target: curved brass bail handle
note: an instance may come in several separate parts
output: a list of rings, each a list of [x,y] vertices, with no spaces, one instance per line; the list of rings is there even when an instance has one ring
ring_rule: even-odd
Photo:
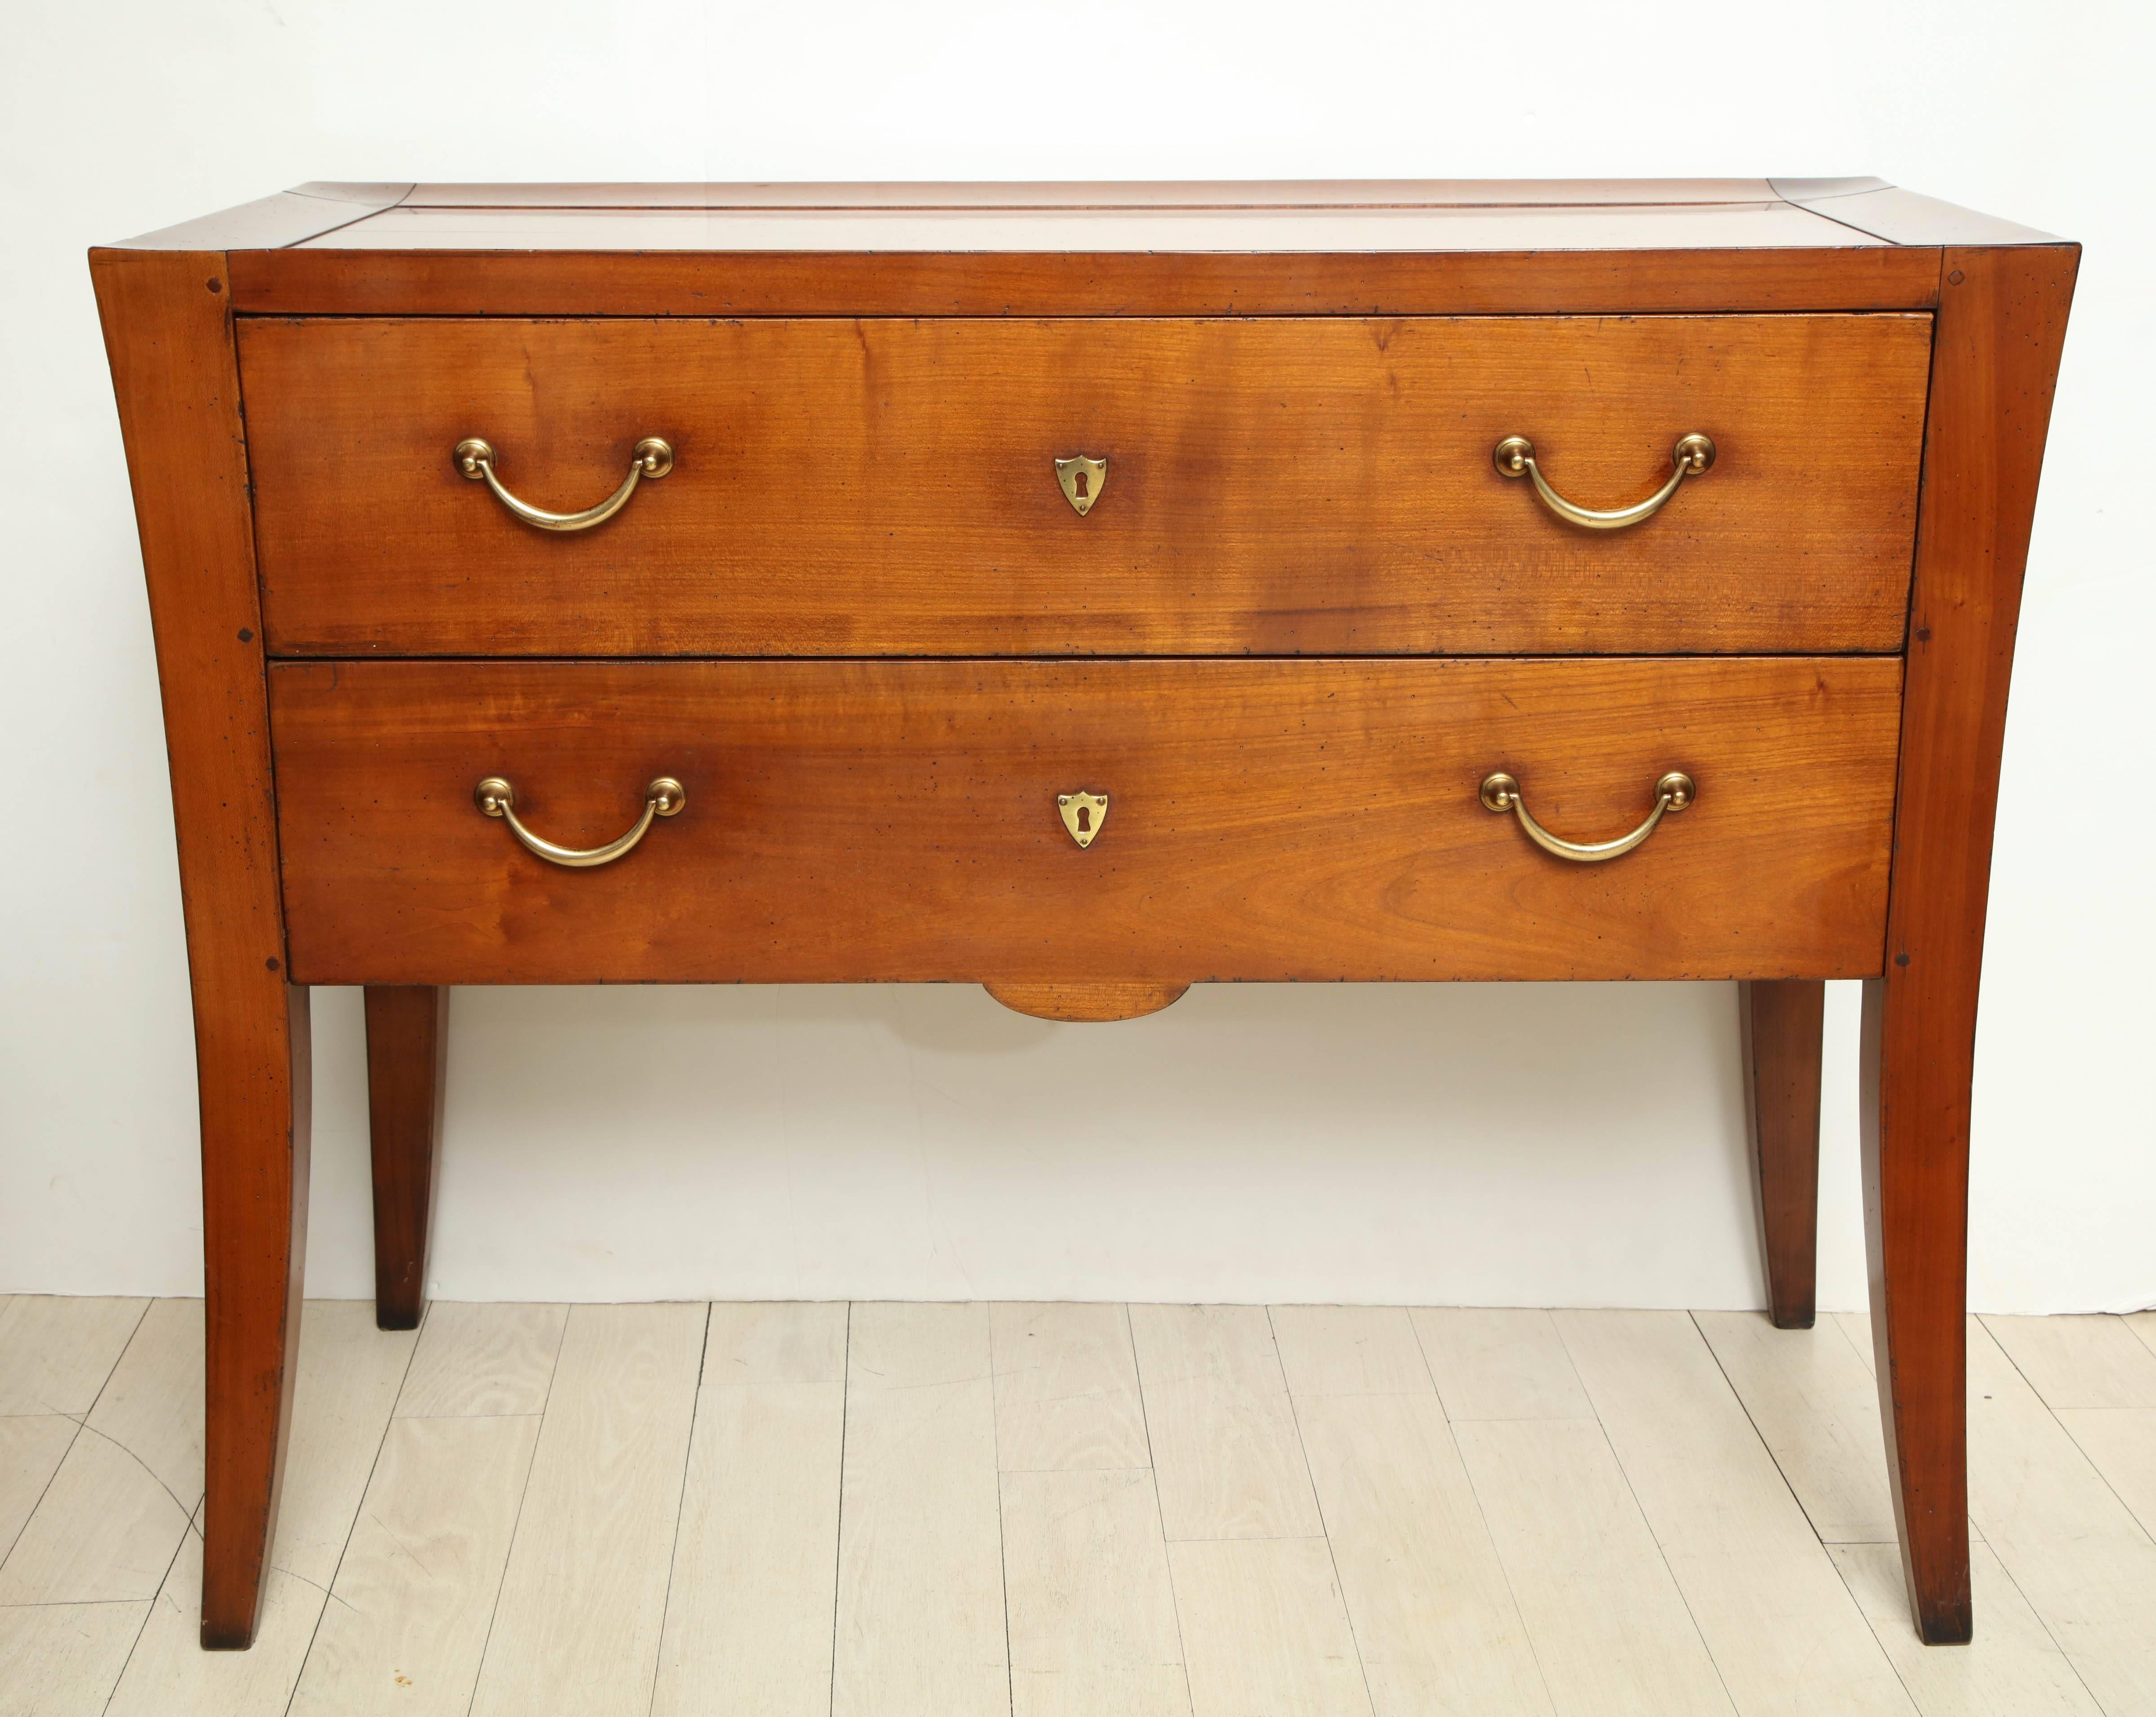
[[[485,815],[506,820],[516,839],[536,856],[566,867],[585,868],[605,865],[625,855],[640,842],[656,816],[672,817],[685,805],[685,789],[677,779],[657,777],[647,784],[644,810],[634,826],[614,841],[598,848],[579,850],[561,846],[534,834],[515,814],[513,786],[504,778],[490,777],[480,780],[475,789],[475,802]]]
[[[1501,474],[1509,477],[1530,476],[1539,498],[1553,513],[1569,522],[1592,530],[1615,530],[1639,523],[1657,512],[1671,497],[1686,476],[1702,475],[1713,465],[1717,450],[1711,438],[1695,432],[1681,437],[1672,450],[1673,472],[1657,493],[1633,506],[1613,511],[1597,511],[1579,506],[1558,494],[1544,477],[1536,460],[1532,443],[1525,437],[1512,436],[1502,440],[1493,450],[1493,461]]]
[[[1673,772],[1664,774],[1656,783],[1655,807],[1642,824],[1622,837],[1602,843],[1584,844],[1568,841],[1544,829],[1527,810],[1519,783],[1510,774],[1493,773],[1484,779],[1480,788],[1481,803],[1494,814],[1515,813],[1521,826],[1536,845],[1560,858],[1579,863],[1595,863],[1615,858],[1638,848],[1651,835],[1666,813],[1684,811],[1697,797],[1694,782],[1686,774]]]
[[[470,481],[484,481],[500,501],[517,518],[540,529],[555,532],[572,532],[588,529],[607,521],[624,506],[643,478],[661,479],[673,469],[674,455],[670,445],[660,438],[647,437],[635,444],[629,471],[622,484],[607,499],[582,512],[564,514],[547,512],[520,500],[503,486],[494,470],[495,450],[484,440],[472,436],[458,442],[452,455],[459,470]]]

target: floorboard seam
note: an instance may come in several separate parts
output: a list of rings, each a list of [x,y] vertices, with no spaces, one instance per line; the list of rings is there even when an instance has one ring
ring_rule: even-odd
[[[20,1542],[21,1532],[26,1532],[38,1508],[42,1505],[61,1468],[86,1427],[88,1420],[124,1360],[127,1350],[139,1335],[155,1299],[146,1299],[141,1313],[110,1367],[108,1370],[90,1406],[79,1418],[73,1415],[62,1415],[74,1421],[76,1429],[44,1487],[41,1488],[37,1502],[24,1517],[23,1527],[4,1552],[0,1554],[0,1566],[3,1566],[8,1556],[11,1555],[15,1544]],[[135,1640],[131,1642],[129,1651],[123,1659],[121,1670],[100,1708],[100,1711],[108,1709],[131,1661],[159,1596],[162,1594],[181,1550],[184,1550],[187,1534],[183,1530],[177,1540],[172,1558],[168,1562],[167,1572],[152,1594],[149,1606],[145,1611],[142,1625],[138,1627]]]
[[[1771,1464],[1823,1549],[1828,1545],[1826,1540],[1764,1434],[1743,1393],[1728,1373],[1712,1339],[1698,1324],[1697,1312],[1686,1313],[1707,1350],[1732,1398],[1736,1401]]]
[[[2156,1543],[2135,1512],[2112,1485],[2109,1478],[2082,1448],[2069,1427],[2058,1418],[2056,1413],[2020,1365],[2005,1344],[1999,1342],[1979,1318],[1979,1325],[1984,1328],[1986,1336],[2029,1388],[2053,1425],[2065,1437],[2077,1456],[2118,1504],[2122,1512],[2140,1533],[2144,1542]]]
[[[1148,1478],[1155,1497],[1156,1519],[1161,1528],[1163,1561],[1168,1579],[1171,1606],[1175,1620],[1178,1659],[1185,1678],[1186,1710],[1195,1713],[1194,1695],[1191,1689],[1188,1648],[1180,1614],[1180,1598],[1174,1579],[1173,1559],[1168,1555],[1168,1540],[1150,1429],[1149,1416],[1127,1303],[1118,1303],[1132,1364],[1134,1390],[1140,1409],[1142,1432],[1145,1438]]]
[[[371,1488],[390,1429],[395,1422],[394,1413],[395,1404],[408,1380],[427,1318],[431,1315],[431,1303],[421,1320],[421,1329],[415,1332],[411,1348],[408,1350],[404,1370],[400,1375],[396,1391],[391,1396],[389,1412],[386,1415],[367,1478],[363,1483],[335,1565],[332,1569],[327,1583],[317,1587],[323,1594],[323,1601],[319,1608],[305,1653],[302,1655],[283,1709],[288,1717],[297,1696],[318,1638],[322,1621],[328,1612],[328,1606],[334,1595],[334,1587],[360,1519],[365,1510],[367,1495]],[[303,1579],[287,1570],[278,1570],[293,1579]],[[316,1583],[302,1580],[302,1583],[311,1585]]]
[[[34,1518],[84,1430],[87,1428],[87,1421],[124,1360],[127,1350],[139,1334],[154,1300],[146,1300],[141,1313],[105,1376],[100,1381],[98,1390],[88,1408],[80,1416],[64,1413],[16,1415],[8,1416],[35,1417],[65,1417],[74,1422],[76,1427],[61,1456],[38,1493],[37,1499],[23,1516],[22,1526],[4,1548],[0,1548],[0,1568],[3,1568],[7,1560]],[[184,1544],[184,1535],[181,1541]]]
[[[1595,1421],[1605,1447],[1609,1450],[1627,1492],[1656,1550],[1708,1660],[1732,1713],[1742,1713],[1718,1658],[1699,1622],[1688,1593],[1676,1576],[1666,1548],[1651,1518],[1639,1499],[1629,1472],[1599,1416],[1599,1408],[1595,1406]],[[1592,1392],[1578,1375],[1576,1364],[1572,1361],[1561,1322],[1556,1324],[1559,1342],[1566,1355],[1567,1360],[1591,1406],[1594,1406]],[[1691,1323],[1687,1313],[1687,1324],[1698,1336],[1697,1324]]]
[[[831,1670],[827,1711],[835,1717],[836,1670],[839,1646],[839,1611],[843,1584],[843,1547],[845,1527],[844,1495],[845,1455],[849,1421],[851,1362],[851,1316],[855,1303],[847,1301],[841,1371],[841,1411],[838,1510],[834,1533]]]
[[[59,1462],[55,1463],[35,1501],[23,1516],[22,1524],[6,1546],[0,1549],[0,1570],[3,1570],[13,1549],[28,1529],[85,1428],[81,1421],[78,1421]]]
[[[154,1615],[158,1601],[162,1597],[180,1557],[185,1552],[188,1535],[183,1531],[157,1592],[146,1607],[141,1622],[122,1662],[121,1668],[100,1709],[100,1716],[110,1709],[151,1620]]]
[[[1462,1473],[1494,1561],[1505,1583],[1514,1619],[1530,1653],[1548,1707],[1554,1714],[1558,1703],[1542,1662],[1540,1652],[1508,1567],[1490,1524],[1486,1509],[1471,1467],[1460,1450],[1453,1427],[1460,1422],[1524,1422],[1521,1421],[1456,1421],[1445,1406],[1442,1391],[1437,1387],[1436,1370],[1423,1344],[1419,1328],[1410,1313],[1409,1329],[1432,1383],[1433,1393]]]
[[[657,1685],[665,1669],[666,1642],[671,1615],[671,1586],[678,1560],[680,1531],[685,1507],[687,1481],[693,1461],[696,1437],[701,1414],[703,1383],[708,1357],[712,1303],[706,1302],[703,1339],[700,1344],[698,1374],[692,1397],[691,1421],[685,1446],[684,1468],[677,1495],[674,1535],[670,1549],[666,1587],[660,1610],[660,1639],[647,1704],[647,1714],[655,1710]]]
[[[1369,1710],[1375,1714],[1376,1703],[1360,1641],[1360,1632],[1339,1570],[1337,1552],[1331,1540],[1329,1523],[1326,1519],[1322,1501],[1316,1484],[1314,1469],[1301,1427],[1299,1398],[1289,1385],[1279,1354],[1276,1329],[1273,1325],[1271,1306],[1265,1308],[1269,1338],[1281,1375],[1281,1388],[1290,1404],[1291,1422],[1296,1432],[1298,1452],[1303,1454],[1306,1482],[1310,1484],[1313,1506],[1318,1515],[1330,1566],[1333,1569],[1335,1589],[1339,1593],[1342,1616],[1348,1621]]]
[[[2000,1545],[1985,1535],[1984,1541],[1991,1550],[2001,1570],[2020,1594],[2046,1636],[2099,1711],[2108,1710],[2090,1686],[2074,1654],[2067,1649],[2054,1629],[2051,1623],[2023,1589],[2008,1562],[2008,1550],[2010,1545]],[[2006,1362],[2022,1380],[2047,1416],[2066,1437],[2069,1443],[2126,1513],[2138,1528],[2140,1523],[2111,1486],[2108,1479],[2088,1457],[2071,1433],[2023,1372],[2010,1350],[1994,1337],[1979,1317],[1974,1319],[1984,1331],[1984,1336],[1999,1351]],[[1967,1385],[1967,1364],[1964,1359],[1964,1389]],[[1965,1413],[1964,1437],[1967,1433]]]
[[[1848,1574],[1839,1560],[1830,1554],[1829,1560],[1834,1565],[1838,1577],[1862,1617],[1912,1708],[1922,1717],[1929,1717],[1916,1691],[1902,1673],[1892,1652],[1888,1650],[1877,1625],[1866,1611],[1854,1588],[1850,1585]]]
[[[1015,1717],[1014,1654],[1011,1635],[1007,1541],[1000,1457],[1000,1416],[996,1409],[996,1370],[993,1346],[993,1314],[992,1303],[988,1308],[988,1378],[990,1381],[992,1447],[998,1505],[999,1586],[1002,1596],[1005,1637],[1007,1710]]]
[[[557,1340],[553,1365],[550,1369],[540,1413],[541,1425],[527,1462],[524,1483],[520,1488],[518,1506],[496,1581],[496,1587],[470,1690],[465,1703],[465,1717],[469,1717],[475,1705],[478,1686],[482,1679],[494,1627],[498,1617],[500,1599],[521,1523],[522,1510],[527,1499],[531,1477],[537,1466],[537,1457],[545,1435],[547,1412],[550,1410],[552,1384],[558,1373],[559,1353],[566,1340],[567,1329],[575,1308],[572,1305],[566,1309],[561,1337]]]

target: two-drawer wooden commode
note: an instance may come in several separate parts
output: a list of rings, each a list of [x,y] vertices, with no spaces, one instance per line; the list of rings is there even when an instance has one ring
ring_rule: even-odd
[[[295,1370],[307,1173],[310,984],[366,985],[380,1321],[409,1329],[420,1315],[449,984],[573,982],[968,982],[1050,1019],[1116,1020],[1165,1007],[1199,980],[1738,979],[1774,1319],[1811,1323],[1823,979],[1865,979],[1865,1186],[1887,1452],[1917,1630],[1931,1642],[1970,1636],[1963,1342],[1969,1089],[1993,816],[2020,585],[2077,248],[1867,180],[1642,183],[646,187],[311,186],[91,255],[139,517],[168,736],[199,1053],[208,1328],[203,1644],[244,1647],[256,1621]]]

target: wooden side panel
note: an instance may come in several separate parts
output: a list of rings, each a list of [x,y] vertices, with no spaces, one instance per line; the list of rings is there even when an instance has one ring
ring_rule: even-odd
[[[270,250],[234,254],[234,287],[241,310],[276,314],[359,316],[1314,316],[1867,311],[1927,307],[1936,300],[1938,252],[1861,242],[1845,249],[1733,249],[1324,254],[675,252],[639,250]]]
[[[252,1636],[275,1504],[296,1348],[305,1219],[310,1075],[305,991],[289,987],[280,900],[264,666],[242,423],[224,258],[216,253],[97,250],[90,257],[128,455],[155,635],[172,787],[194,1012],[203,1132],[208,1383],[203,1644],[244,1647]]]
[[[1969,1106],[1984,929],[2010,670],[2035,495],[2079,249],[2069,245],[1948,251],[1942,291],[1912,619],[1886,969],[1866,990],[1863,1117],[1873,1318],[1889,1462],[1917,1629],[1932,1643],[1969,1638],[1964,1327]]]
[[[1930,343],[1928,316],[908,321],[249,321],[241,332],[272,651],[283,655],[973,655],[1893,651],[1902,642]],[[1662,486],[1679,436],[1712,435],[1720,456],[1651,520],[1616,532],[1565,525],[1491,463],[1499,440],[1528,434],[1553,484],[1583,506],[1627,506]],[[592,504],[620,481],[636,441],[656,434],[674,444],[675,467],[603,527],[572,533],[532,529],[455,468],[450,451],[468,435],[489,441],[503,483],[532,503],[564,512]],[[1081,518],[1057,486],[1055,460],[1081,453],[1109,461],[1096,500]]]
[[[947,980],[1029,985],[1243,979],[1854,976],[1878,969],[1901,666],[1892,657],[1691,661],[283,664],[271,676],[295,969],[314,983]],[[1666,769],[1691,773],[1700,797],[1624,860],[1582,866],[1546,856],[1476,797],[1486,773],[1514,773],[1542,823],[1571,839],[1604,839],[1638,824]],[[647,780],[668,774],[686,784],[688,805],[616,863],[574,871],[542,861],[473,805],[475,784],[498,774],[515,784],[519,812],[541,837],[574,847],[604,844],[634,822]],[[1081,789],[1110,798],[1096,839],[1081,851],[1061,824],[1056,795]]]

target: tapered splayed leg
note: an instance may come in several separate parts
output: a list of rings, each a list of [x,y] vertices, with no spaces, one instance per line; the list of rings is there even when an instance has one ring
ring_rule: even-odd
[[[1746,1084],[1772,1320],[1779,1329],[1809,1329],[1815,1324],[1821,1063],[1825,984],[1821,979],[1749,982],[1739,986]]]
[[[448,990],[433,986],[367,986],[364,992],[372,1176],[377,1326],[386,1331],[416,1329],[423,1313],[432,1203],[437,1175],[445,1056]]]

